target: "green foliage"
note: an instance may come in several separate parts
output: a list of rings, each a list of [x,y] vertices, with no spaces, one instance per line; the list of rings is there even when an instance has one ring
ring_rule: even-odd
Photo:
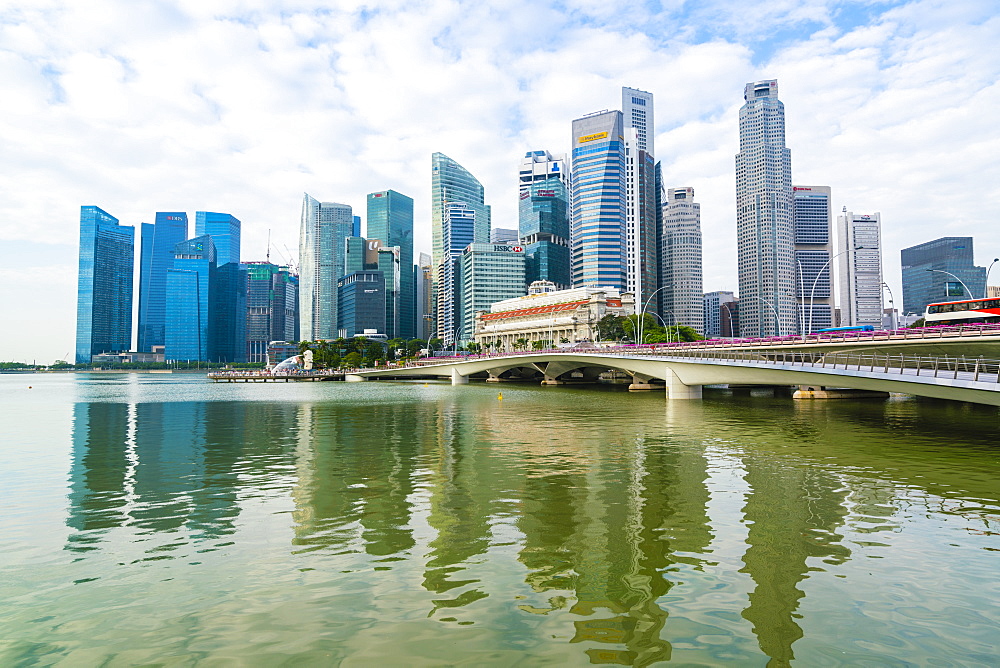
[[[482,346],[475,342],[471,342],[467,344],[466,349],[468,351],[471,353],[478,353],[482,351]]]
[[[532,349],[537,350],[541,350],[551,348],[551,340],[537,340],[531,343]]]
[[[513,346],[514,350],[523,350],[527,348],[529,343],[527,339],[523,338],[519,338],[513,342]]]
[[[443,346],[443,340],[439,338],[431,338],[428,343],[429,349],[433,351],[440,350]]]
[[[624,326],[627,318],[608,313],[598,321],[596,327],[600,340],[609,341],[616,341],[628,336]]]
[[[25,363],[15,362],[0,362],[0,369],[4,370],[8,370],[25,369],[34,368],[30,365]]]
[[[919,328],[926,327],[926,323],[925,318],[922,317],[910,325],[909,324],[909,328]]]
[[[355,351],[352,351],[345,356],[343,360],[343,366],[350,368],[356,368],[362,366],[362,358],[361,354]]]
[[[421,339],[414,339],[407,342],[406,346],[408,355],[412,357],[418,354],[421,349],[426,349],[428,344],[425,340]]]

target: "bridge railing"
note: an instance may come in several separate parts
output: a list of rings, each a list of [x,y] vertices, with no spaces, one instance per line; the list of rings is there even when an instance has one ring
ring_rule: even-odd
[[[922,356],[849,352],[810,353],[804,352],[779,352],[732,350],[728,351],[688,350],[656,355],[660,357],[680,359],[692,359],[796,366],[863,371],[878,373],[970,380],[1000,384],[1000,360],[988,359],[981,357]]]

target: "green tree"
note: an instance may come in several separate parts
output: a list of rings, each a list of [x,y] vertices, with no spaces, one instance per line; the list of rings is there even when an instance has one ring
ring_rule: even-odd
[[[427,342],[422,339],[414,339],[407,342],[406,346],[408,355],[411,357],[416,356],[420,350],[427,348]]]
[[[482,350],[482,346],[478,343],[474,342],[469,342],[466,347],[466,350],[471,353],[478,353]]]
[[[361,367],[362,363],[362,358],[361,354],[356,351],[352,351],[346,355],[343,361],[345,367],[350,368],[357,368]]]
[[[607,341],[615,341],[627,336],[625,328],[626,317],[608,313],[599,320],[596,327],[600,334],[601,339]]]
[[[529,344],[528,340],[524,338],[518,338],[513,342],[513,346],[514,350],[522,350],[527,348]]]
[[[439,338],[431,338],[428,344],[429,349],[433,351],[440,350],[443,345],[443,340]]]

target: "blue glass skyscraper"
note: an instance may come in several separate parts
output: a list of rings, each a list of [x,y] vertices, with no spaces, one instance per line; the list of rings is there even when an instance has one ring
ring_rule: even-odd
[[[166,286],[166,305],[165,354],[167,360],[206,361],[210,360],[210,341],[211,327],[210,312],[216,269],[216,249],[211,236],[203,235],[180,243],[175,247],[173,267],[167,271]]]
[[[241,239],[241,221],[230,214],[213,212],[199,211],[196,213],[195,230],[195,236],[211,235],[216,249],[218,266],[230,263],[240,263]]]
[[[143,352],[150,352],[153,346],[164,345],[164,326],[166,315],[166,271],[173,266],[174,248],[187,238],[188,218],[185,212],[157,212],[154,224],[142,223],[141,234],[137,350]]]
[[[572,243],[572,276],[574,286],[601,286],[626,290],[626,167],[624,133],[622,111],[609,111],[589,115],[573,121],[572,172],[573,187],[571,225]]]
[[[131,345],[134,254],[134,227],[120,225],[117,219],[96,206],[81,206],[80,245],[76,342],[76,363],[89,363],[94,354],[128,351]]]
[[[383,246],[399,248],[400,281],[398,297],[396,303],[397,315],[395,337],[407,339],[416,337],[416,287],[413,258],[413,202],[412,198],[392,190],[367,194],[367,238],[380,240]]]

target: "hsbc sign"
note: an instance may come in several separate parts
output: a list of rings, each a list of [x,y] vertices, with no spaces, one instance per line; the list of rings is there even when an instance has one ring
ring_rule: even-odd
[[[519,253],[523,252],[523,247],[518,245],[493,245],[493,252],[506,252]]]

